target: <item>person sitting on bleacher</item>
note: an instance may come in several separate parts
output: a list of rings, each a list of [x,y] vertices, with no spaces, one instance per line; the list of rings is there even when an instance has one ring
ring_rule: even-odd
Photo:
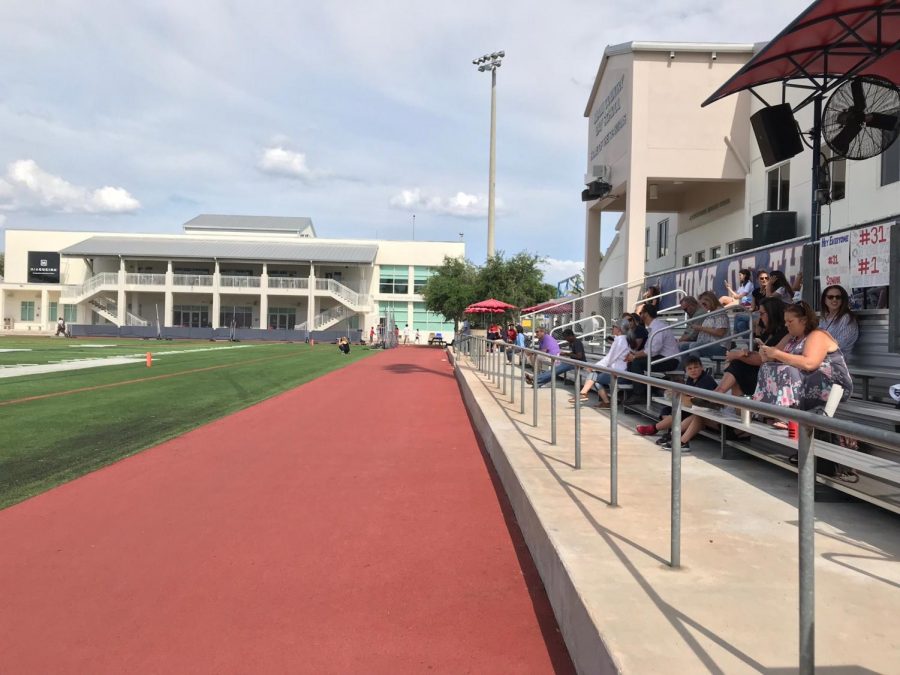
[[[687,318],[694,319],[706,314],[706,310],[701,306],[697,299],[692,296],[686,296],[680,299],[679,304],[680,308],[685,312]],[[679,349],[685,348],[683,343],[688,343],[695,342],[699,335],[697,328],[700,326],[699,322],[695,322],[686,325],[685,329],[679,340]]]
[[[716,381],[709,373],[704,370],[701,359],[693,355],[687,355],[685,369],[685,384],[707,390],[714,390],[716,386]],[[635,430],[642,435],[654,435],[660,431],[668,432],[656,442],[666,449],[671,449],[671,429],[673,420],[671,406],[665,406],[660,413],[660,421],[652,425],[638,425]],[[690,422],[699,421],[696,431],[689,433],[691,426],[687,420],[692,417],[689,412],[682,415],[682,450],[690,450],[689,442],[703,426],[703,418],[696,418]],[[684,395],[682,401],[684,406],[691,406],[692,397]]]
[[[718,344],[703,346],[722,338],[727,334],[729,326],[728,314],[720,313],[705,318],[695,328],[698,334],[696,341],[692,342],[680,342],[678,346],[682,352],[695,347],[703,347],[696,352],[692,352],[699,356],[723,356],[727,350],[723,344]],[[719,299],[710,291],[706,291],[699,296],[699,301],[702,307],[709,313],[722,309]]]
[[[819,324],[819,328],[828,332],[838,344],[843,354],[851,351],[859,336],[858,323],[854,314],[850,308],[849,297],[845,289],[839,285],[831,285],[824,289],[821,296],[822,315]]]
[[[635,346],[634,337],[631,332],[632,324],[627,320],[623,319],[613,326],[614,339],[606,355],[593,365],[625,372],[627,365],[625,358]],[[584,379],[587,379],[579,395],[582,401],[587,401],[590,390],[596,385],[600,399],[597,408],[610,408],[610,399],[606,389],[611,384],[611,375],[605,373],[593,372]],[[575,403],[574,396],[570,398],[570,402]]]
[[[779,406],[819,412],[823,411],[833,385],[840,385],[843,389],[841,401],[846,401],[852,393],[852,379],[838,343],[828,332],[818,327],[818,317],[810,305],[802,301],[785,307],[784,314],[788,335],[775,346],[768,346],[757,340],[762,363],[753,399]]]
[[[677,340],[672,330],[667,323],[658,318],[658,309],[653,305],[645,303],[640,312],[640,317],[648,333],[647,344],[643,345],[640,350],[629,354],[626,358],[629,372],[646,373],[648,357],[651,362],[651,370],[659,373],[678,369],[678,360],[679,350]]]
[[[737,396],[751,395],[756,389],[758,375],[762,360],[759,352],[748,349],[735,349],[726,353],[726,360],[729,364],[716,391],[723,393],[730,393]],[[759,306],[759,318],[757,322],[758,336],[766,346],[777,346],[787,333],[784,323],[784,304],[778,297],[764,298]]]
[[[724,306],[728,306],[738,304],[749,306],[754,289],[752,281],[752,275],[749,269],[741,269],[739,272],[739,284],[737,289],[733,289],[729,281],[725,281],[725,286],[727,294],[719,298],[719,302]]]

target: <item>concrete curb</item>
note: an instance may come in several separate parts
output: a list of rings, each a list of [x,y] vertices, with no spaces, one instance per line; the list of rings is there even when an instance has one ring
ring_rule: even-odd
[[[572,580],[556,544],[544,525],[507,454],[479,405],[468,381],[460,368],[455,368],[456,377],[472,422],[495,468],[507,495],[521,531],[544,585],[558,624],[575,667],[580,673],[603,674],[620,672],[608,650],[581,596]],[[448,349],[448,359],[455,367],[455,354]]]

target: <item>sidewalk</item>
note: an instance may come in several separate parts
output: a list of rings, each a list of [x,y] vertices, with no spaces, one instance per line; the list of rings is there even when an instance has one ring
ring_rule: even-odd
[[[633,432],[635,419],[619,416],[619,508],[609,507],[609,413],[582,406],[582,470],[574,470],[574,426],[569,387],[557,390],[558,443],[550,445],[550,386],[539,389],[539,426],[532,426],[532,389],[526,389],[525,414],[520,414],[520,389],[515,390],[515,403],[463,357],[458,374],[470,411],[507,491],[519,523],[545,584],[572,657],[580,672],[669,673],[729,673],[796,672],[798,653],[796,477],[751,457],[722,461],[716,445],[695,441],[683,460],[682,569],[669,568],[670,477],[671,455]],[[861,502],[817,503],[816,638],[817,668],[830,673],[896,672],[900,661],[900,636],[895,625],[900,599],[900,520],[890,513]]]
[[[444,349],[404,348],[382,352],[298,388],[0,512],[0,673],[396,673],[400,672],[567,673],[572,667],[539,579],[480,450]]]

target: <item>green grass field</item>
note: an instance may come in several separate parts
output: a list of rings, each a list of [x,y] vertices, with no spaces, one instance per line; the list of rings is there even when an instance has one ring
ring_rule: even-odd
[[[1,338],[0,349],[28,349],[32,351],[0,351],[0,367],[16,364],[48,364],[67,360],[135,355],[140,359],[137,363],[0,378],[0,509],[219,418],[259,402],[373,353],[364,348],[354,347],[349,356],[342,356],[334,345],[243,343],[236,345],[195,341],[73,340],[42,338]],[[142,356],[148,351],[156,354],[151,368],[147,368]],[[108,344],[107,348],[86,345]],[[14,371],[3,368],[0,375]]]

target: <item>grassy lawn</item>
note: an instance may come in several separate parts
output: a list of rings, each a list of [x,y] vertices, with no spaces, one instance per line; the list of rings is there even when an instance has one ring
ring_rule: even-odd
[[[204,351],[199,349],[226,345],[206,342],[161,343],[110,341],[118,355],[170,350],[178,353],[157,356],[151,368],[139,363],[0,379],[0,509],[5,507],[282,392],[373,353],[357,346],[345,357],[332,345],[242,343],[247,348]],[[33,354],[68,348],[58,343],[46,344],[45,338],[16,341],[30,344],[34,350],[24,363],[42,363]],[[0,340],[0,349],[12,347],[12,341]],[[0,352],[2,358],[30,352]],[[25,401],[29,397],[44,397]]]

